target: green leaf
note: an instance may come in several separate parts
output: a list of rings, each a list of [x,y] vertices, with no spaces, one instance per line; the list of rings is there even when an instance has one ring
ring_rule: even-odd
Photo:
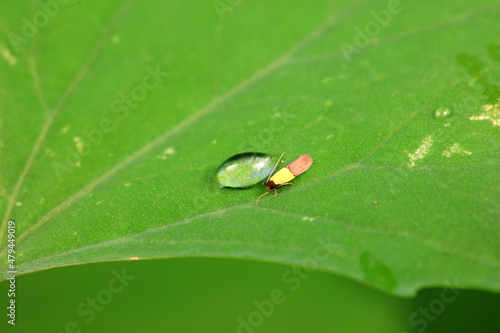
[[[301,265],[307,270],[318,269],[343,274],[398,295],[408,295],[425,286],[450,285],[500,291],[500,211],[498,207],[500,188],[500,39],[500,5],[494,0],[432,2],[388,1],[329,1],[303,2],[251,0],[232,5],[223,0],[214,2],[123,2],[73,1],[43,9],[38,2],[0,4],[1,55],[0,62],[1,188],[2,234],[0,278],[7,278],[7,221],[15,220],[15,267],[19,274],[60,266],[100,261],[193,256],[232,257]],[[295,185],[279,188],[276,198],[269,195],[254,203],[265,187],[258,186],[245,190],[221,189],[216,182],[216,170],[227,157],[251,150],[284,157],[285,164],[306,152],[315,160],[312,167],[293,181]],[[437,108],[450,108],[449,117],[433,117]]]

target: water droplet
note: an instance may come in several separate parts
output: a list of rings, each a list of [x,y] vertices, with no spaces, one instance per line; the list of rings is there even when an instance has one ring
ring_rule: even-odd
[[[451,109],[442,107],[438,108],[437,108],[434,113],[434,118],[441,120],[448,118],[451,114]]]
[[[217,177],[218,181],[222,187],[241,188],[245,188],[250,187],[266,179],[272,171],[274,164],[270,156],[260,153],[242,153],[231,157],[224,162],[220,167],[217,173]]]

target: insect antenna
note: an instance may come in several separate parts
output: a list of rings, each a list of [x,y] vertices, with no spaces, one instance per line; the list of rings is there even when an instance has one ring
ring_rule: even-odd
[[[275,170],[282,157],[284,154],[284,152],[283,152],[280,157],[276,164],[275,165],[273,169],[269,175],[266,181],[263,183],[261,184],[263,185],[268,182]]]
[[[275,165],[273,169],[269,175],[265,183],[267,183],[271,177],[275,170],[282,157],[284,154],[284,152],[283,152]],[[261,198],[270,192],[271,191],[267,191],[267,192],[258,197],[258,199],[256,201],[256,205],[258,205],[258,202],[260,199]]]

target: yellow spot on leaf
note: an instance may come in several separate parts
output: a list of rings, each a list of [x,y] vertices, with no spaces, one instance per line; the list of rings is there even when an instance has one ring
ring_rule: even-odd
[[[167,156],[167,155],[171,155],[175,154],[175,149],[173,147],[169,147],[163,151],[162,154],[158,155],[157,158],[162,158],[160,159],[166,160]]]
[[[9,65],[14,66],[17,62],[17,58],[11,54],[9,49],[4,47],[2,47],[2,54],[5,59],[6,59],[9,64]]]
[[[69,125],[65,125],[61,130],[60,134],[61,132],[61,134],[65,134],[70,130],[71,126]]]
[[[462,154],[471,155],[472,153],[468,151],[463,150],[459,145],[458,143],[454,143],[449,149],[444,151],[442,154],[442,156],[448,157],[448,158],[454,154]]]
[[[424,158],[428,155],[430,147],[431,147],[434,141],[432,139],[431,135],[428,135],[422,142],[422,143],[416,151],[415,153],[409,153],[409,157],[410,159],[408,165],[408,167],[414,167],[416,161]]]
[[[493,104],[488,104],[483,106],[482,108],[484,112],[478,116],[472,116],[468,119],[477,121],[488,120],[492,122],[493,126],[499,126],[500,128],[500,101],[499,103]]]

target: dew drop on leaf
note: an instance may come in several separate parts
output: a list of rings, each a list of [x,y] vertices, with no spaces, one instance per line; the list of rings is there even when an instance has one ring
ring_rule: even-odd
[[[451,114],[451,109],[442,107],[438,108],[437,108],[434,113],[434,118],[441,120],[448,118]]]
[[[272,171],[274,166],[273,161],[269,155],[258,153],[242,153],[233,156],[226,160],[219,168],[217,172],[217,180],[222,187],[239,188],[245,188],[250,187],[266,179]]]

